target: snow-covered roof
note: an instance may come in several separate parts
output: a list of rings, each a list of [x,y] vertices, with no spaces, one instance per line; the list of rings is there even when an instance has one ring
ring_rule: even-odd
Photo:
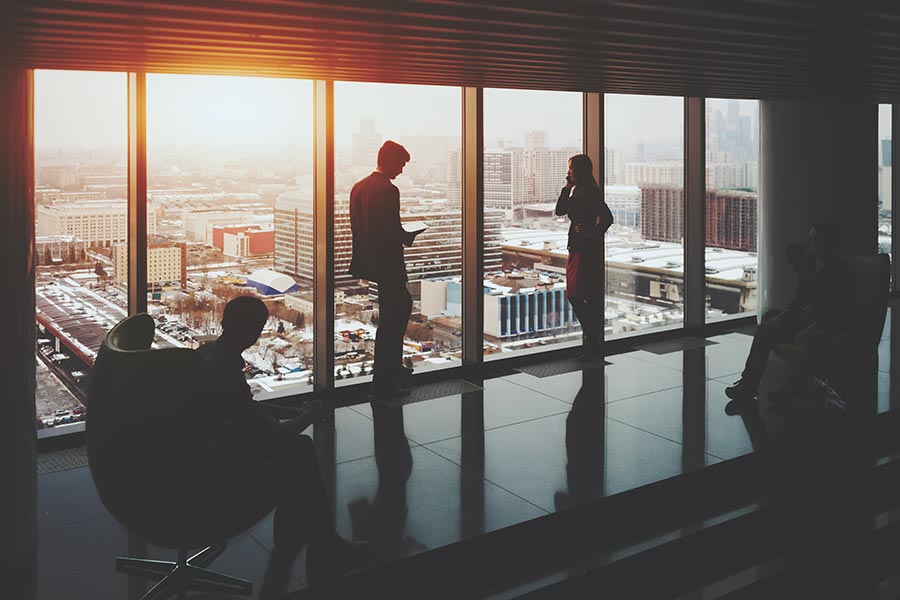
[[[248,278],[247,283],[255,286],[257,285],[266,287],[281,293],[286,293],[292,288],[296,286],[296,282],[289,276],[269,269],[260,269],[252,273]]]

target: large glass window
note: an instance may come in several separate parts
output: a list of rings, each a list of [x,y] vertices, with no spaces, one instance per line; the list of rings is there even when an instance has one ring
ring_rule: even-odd
[[[878,138],[879,142],[878,149],[878,251],[892,255],[892,104],[880,104],[878,110]]]
[[[374,360],[374,338],[379,316],[376,283],[352,278],[348,272],[352,248],[349,214],[349,196],[353,184],[371,174],[376,167],[378,150],[384,141],[392,140],[404,146],[412,158],[393,183],[400,189],[401,222],[424,222],[429,226],[404,253],[414,307],[404,338],[403,363],[419,372],[460,364],[462,337],[462,225],[460,164],[461,94],[460,88],[337,82],[335,87],[335,371],[337,385],[360,382],[370,378]]]
[[[581,330],[565,296],[568,220],[554,214],[556,201],[565,182],[568,158],[582,152],[583,95],[579,93],[489,89],[484,91],[484,351],[487,359],[507,357],[516,352],[537,351],[550,344],[581,344]]]
[[[684,318],[684,223],[685,219],[683,134],[684,102],[683,98],[606,94],[605,99],[605,197],[614,217],[614,223],[606,237],[606,338],[668,326],[681,326]]]
[[[757,268],[758,220],[758,126],[759,104],[757,100],[708,99],[706,109],[707,124],[706,157],[706,242],[705,261],[706,279],[705,294],[707,322],[756,310],[758,283]]]
[[[127,314],[126,285],[115,285],[113,265],[114,247],[127,241],[127,82],[125,73],[108,73],[37,70],[34,77],[35,191],[35,229],[37,360],[36,420],[38,428],[60,428],[84,419],[84,402],[93,361],[108,330]]]
[[[313,379],[312,217],[313,213],[312,156],[312,82],[288,79],[148,74],[147,80],[148,198],[148,310],[156,320],[161,343],[194,348],[219,334],[223,306],[235,296],[250,294],[264,299],[271,317],[258,343],[244,353],[247,377],[255,398],[261,400],[308,391]],[[117,284],[124,280],[127,249],[120,245],[113,248],[113,275]]]

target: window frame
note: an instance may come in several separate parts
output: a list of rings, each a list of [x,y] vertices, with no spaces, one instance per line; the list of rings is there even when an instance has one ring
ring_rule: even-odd
[[[461,366],[416,375],[416,380],[421,382],[452,378],[468,372],[479,372],[485,365],[483,350],[484,328],[483,266],[484,262],[484,87],[460,87],[461,105],[461,176],[463,231],[463,360]],[[314,319],[314,386],[312,391],[285,397],[280,400],[296,400],[317,392],[335,393],[334,360],[334,205],[335,201],[334,80],[313,80],[313,124],[314,220],[313,235],[314,257],[314,300],[319,308]],[[705,326],[705,159],[706,97],[683,97],[685,110],[683,147],[685,182],[685,318],[682,326],[618,337],[611,344],[616,345],[702,332]],[[146,290],[147,220],[147,153],[146,72],[128,72],[128,253],[129,259],[128,314],[146,312]],[[583,92],[583,152],[592,158],[597,181],[604,181],[605,104],[603,91]],[[492,368],[507,368],[525,360],[534,360],[536,353],[545,358],[567,356],[571,348],[551,348],[540,352],[488,361]],[[348,397],[364,383],[341,386],[340,397]],[[900,121],[897,105],[893,105],[893,130],[896,137]],[[756,315],[744,315],[726,320],[730,327],[737,321],[755,319]],[[39,430],[39,438],[63,436],[60,432]],[[900,178],[894,178],[893,188],[897,197]],[[84,430],[82,425],[71,430],[74,435]]]

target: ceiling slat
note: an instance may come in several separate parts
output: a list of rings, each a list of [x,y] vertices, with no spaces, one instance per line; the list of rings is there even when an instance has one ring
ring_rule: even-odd
[[[879,1],[844,4],[807,0],[487,0],[483,2],[456,0],[215,0],[134,2],[130,0],[8,0],[0,5],[0,64],[45,68],[213,73],[407,83],[733,97],[863,97],[885,102],[900,100],[900,3]]]

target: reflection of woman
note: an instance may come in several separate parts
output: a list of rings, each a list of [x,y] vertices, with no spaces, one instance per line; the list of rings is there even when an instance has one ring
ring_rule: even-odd
[[[613,222],[612,213],[606,204],[592,171],[592,162],[588,156],[580,154],[569,158],[566,184],[561,191],[555,210],[557,215],[568,215],[571,222],[568,237],[568,259],[566,268],[567,286],[567,296],[582,327],[584,338],[583,358],[590,358],[600,352],[601,330],[604,316],[602,292],[602,260],[604,249],[604,235]]]

